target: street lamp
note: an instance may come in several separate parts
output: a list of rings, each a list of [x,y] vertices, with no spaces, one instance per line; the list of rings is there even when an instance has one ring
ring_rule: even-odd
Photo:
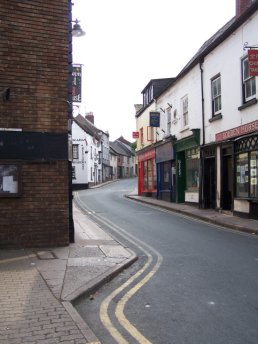
[[[84,32],[79,24],[79,22],[77,18],[75,21],[71,21],[75,23],[73,26],[72,31],[72,36],[75,37],[81,37],[85,35],[85,32]]]

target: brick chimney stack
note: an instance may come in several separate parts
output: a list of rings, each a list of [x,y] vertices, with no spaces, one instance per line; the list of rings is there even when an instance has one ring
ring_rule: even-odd
[[[236,0],[236,16],[240,16],[255,0]]]
[[[85,118],[93,124],[94,124],[94,117],[93,112],[90,112],[86,113],[86,114]]]

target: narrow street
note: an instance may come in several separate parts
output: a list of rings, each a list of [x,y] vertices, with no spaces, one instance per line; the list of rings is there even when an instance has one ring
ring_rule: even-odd
[[[104,187],[79,192],[77,201],[84,213],[99,224],[102,228],[138,254],[137,262],[88,298],[82,298],[77,301],[76,308],[103,344],[123,343],[188,344],[240,344],[257,344],[258,332],[258,298],[257,294],[258,284],[257,272],[258,264],[258,242],[256,236],[229,230],[126,199],[124,195],[129,193],[136,188],[136,179],[129,179],[110,184]]]

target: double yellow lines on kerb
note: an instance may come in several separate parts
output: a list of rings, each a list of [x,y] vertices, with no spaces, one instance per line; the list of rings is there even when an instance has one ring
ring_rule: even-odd
[[[116,318],[122,327],[140,344],[152,344],[149,340],[141,334],[139,330],[125,317],[124,310],[127,303],[133,295],[134,295],[155,275],[162,263],[162,255],[154,249],[128,233],[126,231],[109,220],[100,215],[96,215],[92,215],[95,217],[134,245],[147,256],[147,260],[145,264],[136,274],[132,276],[123,284],[109,295],[102,303],[100,309],[100,317],[101,321],[115,341],[120,344],[129,344],[129,343],[118,330],[114,325],[109,317],[108,310],[112,300],[132,284],[134,286],[125,293],[117,304],[115,311]],[[93,211],[87,207],[80,201],[78,193],[76,195],[76,200],[80,203],[80,207],[85,209],[93,214]],[[154,266],[151,268],[152,265],[154,256],[157,257]],[[133,284],[137,279],[141,279],[135,284]],[[152,269],[148,272],[149,268]]]

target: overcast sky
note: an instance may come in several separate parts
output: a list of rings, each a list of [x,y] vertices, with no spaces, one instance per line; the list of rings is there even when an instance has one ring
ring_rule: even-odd
[[[80,106],[80,113],[93,112],[95,119],[95,124],[99,129],[109,132],[111,142],[121,135],[133,143],[132,133],[135,129],[135,113],[134,104],[142,103],[142,97],[141,92],[151,79],[175,77],[207,39],[208,39],[235,15],[235,0],[187,0],[183,1],[163,0],[73,0],[73,20],[78,19],[86,35],[80,38],[73,38],[73,62],[83,64],[82,81],[83,85],[82,102]]]

